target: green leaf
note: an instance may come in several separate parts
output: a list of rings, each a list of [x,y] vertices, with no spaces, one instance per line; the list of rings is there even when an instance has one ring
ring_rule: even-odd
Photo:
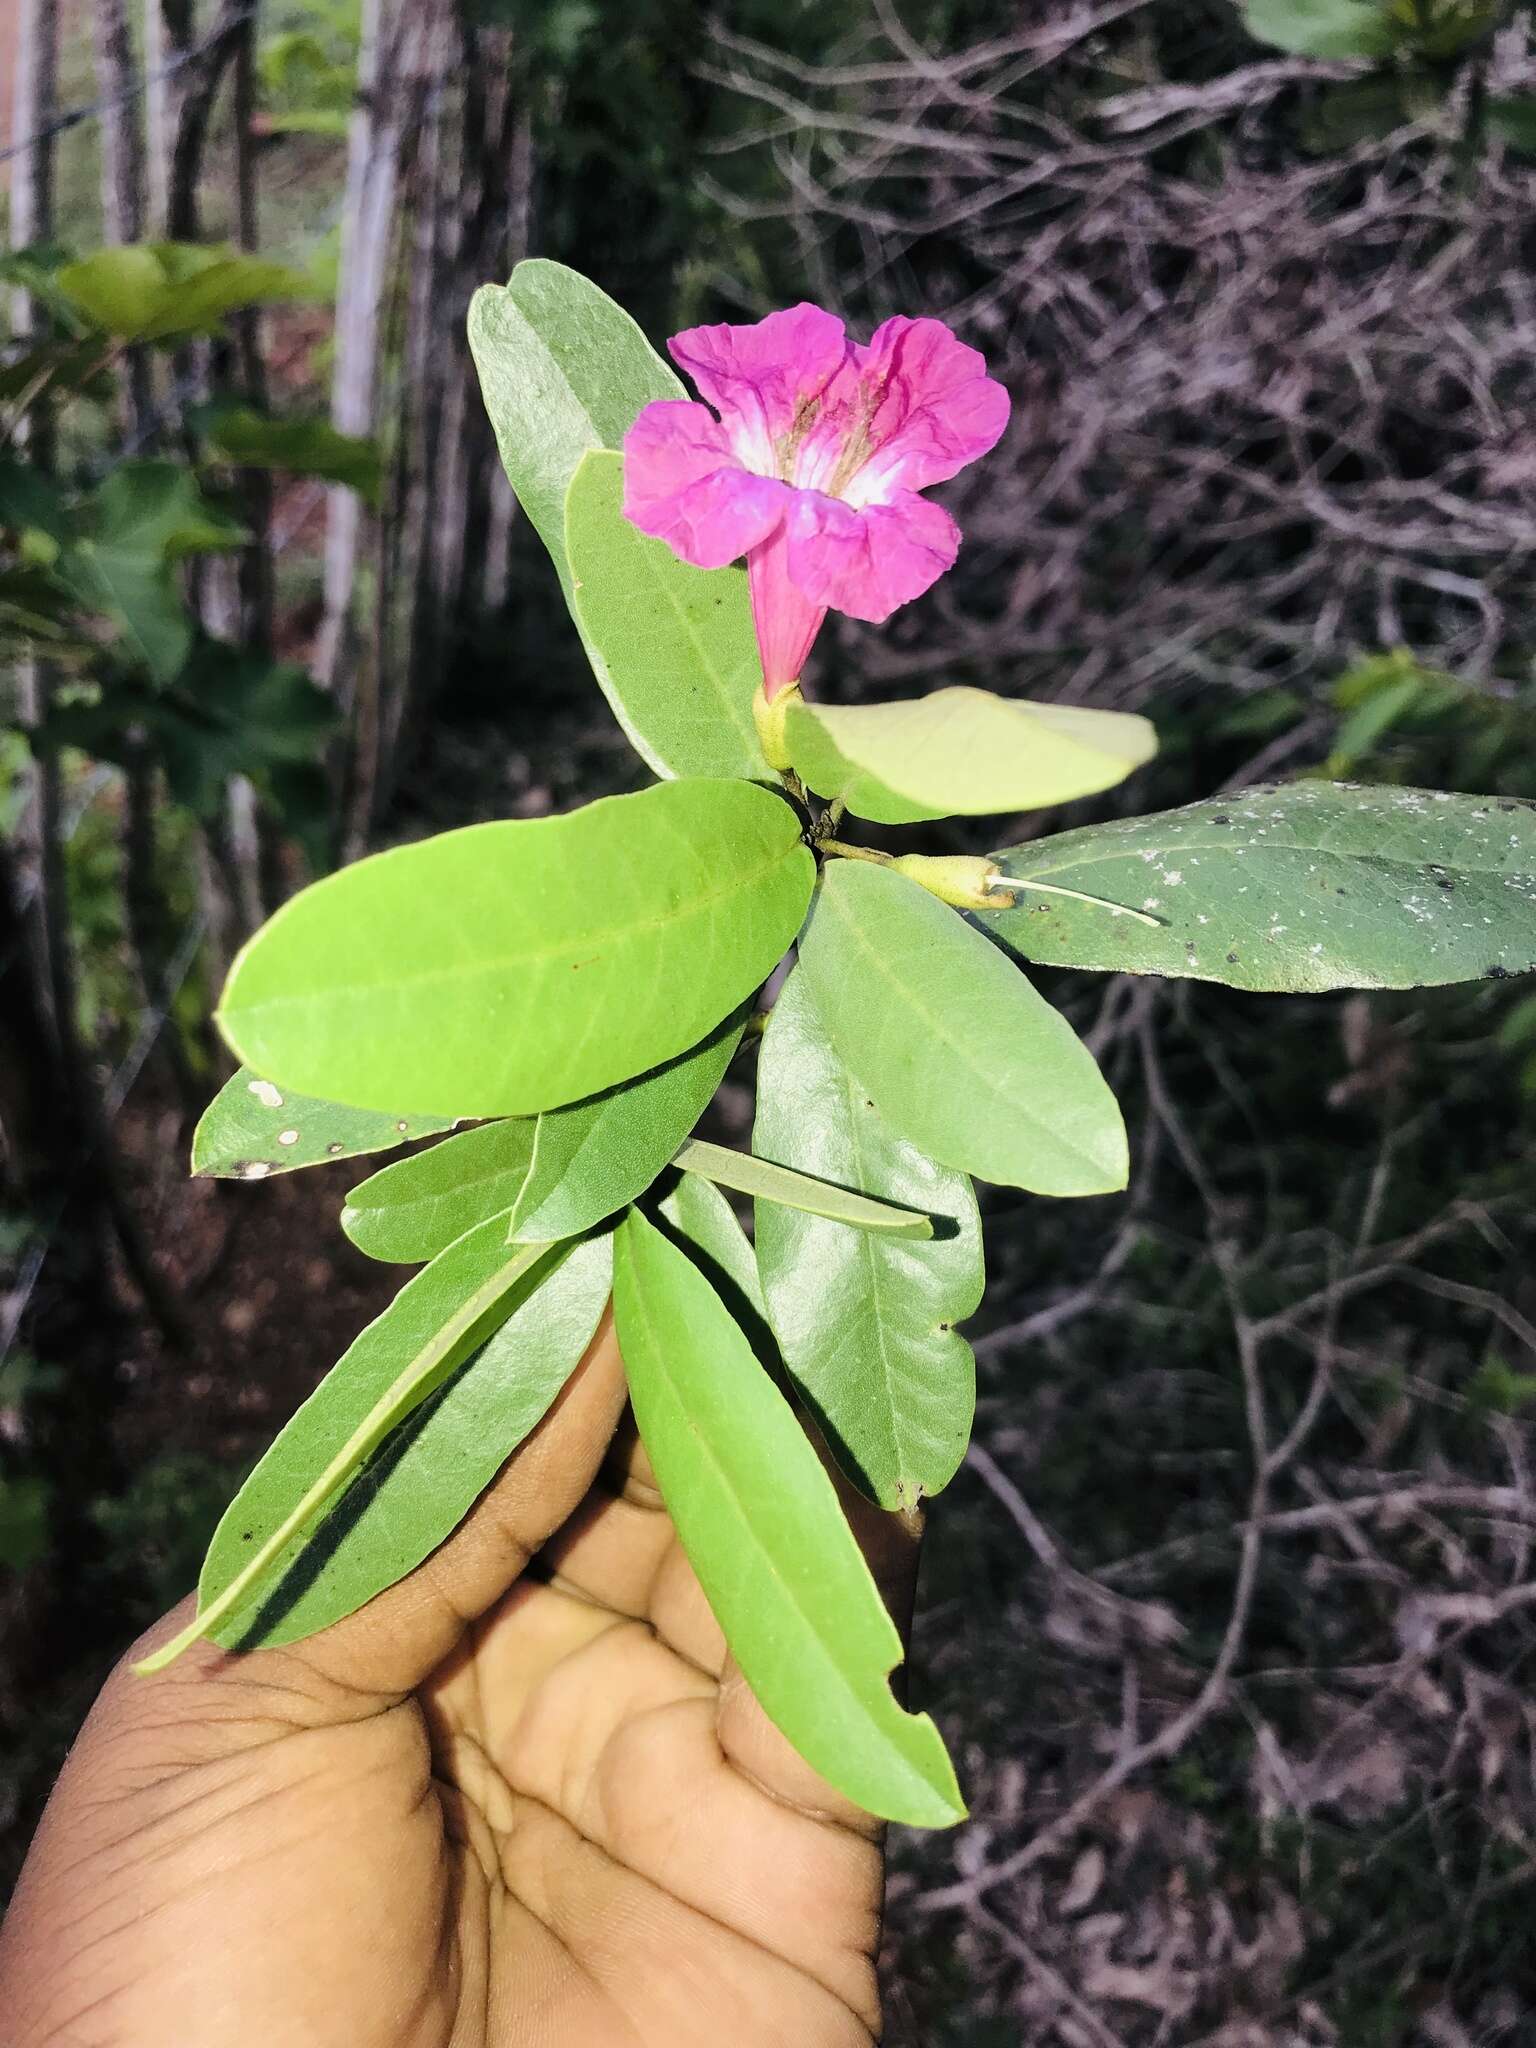
[[[949,1826],[965,1809],[939,1734],[929,1717],[906,1715],[891,1696],[887,1678],[901,1657],[901,1642],[846,1521],[829,1478],[799,1424],[704,1276],[679,1249],[633,1210],[616,1235],[614,1284],[615,1316],[637,1423],[676,1531],[747,1682],[767,1714],[820,1774],[871,1813],[921,1826]]]
[[[691,1141],[679,1150],[674,1161],[684,1172],[766,1201],[837,1221],[852,1228],[906,1238],[928,1238],[934,1233],[931,1218],[810,1176],[756,1156],[744,1154],[704,1141]]]
[[[594,1098],[545,1113],[538,1120],[532,1161],[509,1228],[509,1241],[546,1241],[582,1233],[641,1195],[665,1168],[713,1098],[741,1038],[745,1020],[738,1014],[719,1027],[703,1044],[665,1066]]]
[[[228,1609],[212,1633],[225,1646],[271,1646],[297,1641],[347,1616],[410,1571],[451,1534],[515,1448],[541,1420],[590,1343],[611,1290],[612,1238],[602,1237],[551,1252],[500,1298],[500,1324],[378,1448],[321,1521],[285,1544],[247,1596]],[[387,1389],[407,1333],[392,1327],[387,1344],[370,1338],[389,1316],[401,1321],[398,1303],[359,1338],[268,1450],[221,1520],[210,1546],[198,1590],[204,1608],[217,1602],[276,1531]]]
[[[0,526],[18,532],[27,529],[37,530],[60,542],[67,541],[74,526],[57,480],[30,464],[0,455]]]
[[[986,913],[981,920],[1021,955],[1049,964],[1210,980],[1249,990],[1315,992],[1344,987],[1417,987],[1511,974],[1536,968],[1536,803],[1524,800],[1304,781],[1290,786],[1263,786],[1171,811],[1069,832],[996,855],[1010,881],[1023,885],[1015,909]],[[1154,927],[1114,913],[1113,905],[1129,907],[1158,920]]]
[[[506,473],[523,508],[548,549],[569,592],[564,529],[566,496],[580,459],[591,449],[617,449],[641,409],[652,400],[687,397],[683,385],[654,351],[632,318],[587,278],[558,263],[535,258],[517,265],[507,287],[484,286],[474,295],[469,314],[470,343]]]
[[[763,678],[744,571],[732,568],[705,572],[680,561],[666,544],[642,534],[622,513],[622,457],[607,451],[587,453],[577,469],[567,501],[566,532],[573,581],[572,606],[600,682],[639,752],[663,773],[770,780],[751,706]]]
[[[56,287],[99,328],[122,339],[140,342],[216,332],[227,314],[257,303],[292,300],[312,295],[309,283],[300,273],[229,248],[177,243],[158,243],[106,247],[56,272]]]
[[[185,663],[193,643],[193,625],[172,574],[174,563],[188,554],[233,548],[245,538],[244,530],[208,504],[185,469],[169,461],[124,462],[109,474],[88,510],[89,530],[60,553],[54,572],[86,609],[107,615],[119,626],[133,655],[159,684],[172,681]]]
[[[255,936],[234,963],[219,1016],[225,1035],[245,1063],[285,1086],[373,1107],[466,1117],[532,1114],[595,1094],[692,1048],[763,981],[796,935],[811,891],[812,865],[795,812],[781,797],[747,782],[671,782],[558,817],[477,825],[370,857],[300,892]]]
[[[533,1154],[536,1124],[531,1118],[493,1122],[442,1140],[435,1146],[387,1166],[349,1192],[340,1219],[344,1232],[361,1251],[378,1260],[411,1263],[434,1258],[463,1234],[491,1218],[506,1220],[524,1186]]]
[[[173,685],[150,706],[146,721],[154,731],[172,795],[204,819],[217,815],[230,778],[239,772],[252,780],[280,813],[284,813],[282,770],[314,768],[323,743],[337,725],[336,701],[319,689],[305,670],[295,664],[275,661],[264,653],[204,637],[197,640]],[[303,819],[285,820],[297,828]]]
[[[658,1206],[658,1213],[722,1295],[739,1323],[745,1320],[737,1305],[728,1301],[729,1293],[735,1293],[746,1311],[766,1325],[766,1309],[755,1252],[727,1200],[712,1183],[694,1174],[682,1173]]]
[[[1008,700],[978,689],[951,686],[914,701],[848,706],[791,704],[784,729],[792,764],[808,787],[827,798],[841,798],[853,815],[887,824],[1038,808],[1067,802],[1111,787],[1154,755],[1155,729],[1141,716]]]
[[[382,484],[382,455],[376,441],[343,433],[322,418],[273,418],[245,405],[225,401],[202,409],[193,419],[218,453],[240,467],[277,470],[320,478],[349,487],[373,505],[378,505]]]
[[[947,1229],[924,1244],[886,1236],[760,1201],[755,1214],[757,1254],[769,1315],[784,1361],[846,1474],[883,1508],[909,1509],[948,1484],[964,1455],[975,1410],[975,1368],[970,1346],[953,1328],[981,1305],[984,1274],[979,1214],[969,1179],[936,1163],[890,1129],[828,1041],[798,972],[790,976],[770,1016],[760,1055],[754,1150],[785,1164],[945,1218]]]
[[[221,1631],[226,1621],[238,1630],[255,1601],[264,1599],[324,1513],[393,1430],[410,1415],[505,1321],[512,1291],[549,1256],[550,1247],[506,1248],[498,1218],[461,1238],[405,1285],[387,1310],[363,1331],[335,1368],[344,1390],[322,1404],[326,1418],[339,1410],[339,1426],[326,1428],[311,1449],[303,1409],[262,1463],[292,1464],[291,1478],[273,1479],[280,1498],[261,1535],[249,1520],[240,1528],[240,1565],[200,1602],[197,1617],[180,1633],[133,1668],[143,1675],[164,1668],[195,1641]]]
[[[1257,40],[1292,54],[1328,59],[1378,59],[1390,55],[1397,37],[1383,0],[1241,0],[1247,31]]]
[[[346,1108],[332,1102],[281,1091],[243,1066],[220,1090],[197,1123],[192,1142],[191,1171],[198,1177],[256,1180],[316,1164],[387,1149],[449,1128],[443,1121]]]
[[[942,1163],[993,1182],[1056,1196],[1083,1196],[1121,1189],[1128,1175],[1127,1141],[1119,1108],[1086,1048],[1064,1020],[992,944],[920,887],[884,868],[840,858],[829,864],[799,958],[807,992],[833,1045],[893,1129]]]
[[[1487,102],[1486,117],[1490,130],[1506,143],[1524,153],[1536,154],[1536,95],[1495,96]]]

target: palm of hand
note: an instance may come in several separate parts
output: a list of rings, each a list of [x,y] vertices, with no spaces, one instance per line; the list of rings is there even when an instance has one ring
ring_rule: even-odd
[[[511,2048],[865,2048],[879,2027],[872,1968],[881,1883],[876,1831],[790,1752],[743,1687],[632,1443],[593,1478],[623,1401],[622,1370],[605,1330],[557,1407],[456,1537],[417,1573],[347,1622],[301,1646],[234,1659],[203,1649],[156,1682],[116,1673],[93,1712],[44,1823],[0,1944],[0,2002],[21,2019],[17,2047],[156,2048]]]

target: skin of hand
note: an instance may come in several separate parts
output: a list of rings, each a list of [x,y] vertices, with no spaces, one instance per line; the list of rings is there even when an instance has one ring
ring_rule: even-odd
[[[866,2048],[880,2030],[874,1970],[883,1877],[879,1826],[828,1787],[768,1723],[732,1664],[624,1415],[623,1367],[607,1320],[562,1396],[455,1535],[409,1577],[350,1618],[302,1644],[235,1655],[201,1643],[160,1677],[136,1678],[126,1667],[185,1623],[188,1607],[157,1624],[107,1682],[60,1777],[0,1937],[0,2005],[7,2048],[753,2048]],[[916,1537],[891,1517],[855,1509],[855,1523],[899,1624],[907,1622]]]

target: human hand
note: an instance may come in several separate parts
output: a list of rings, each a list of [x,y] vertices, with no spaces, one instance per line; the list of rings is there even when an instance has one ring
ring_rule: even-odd
[[[0,1940],[0,1997],[9,2048],[690,2048],[863,2048],[879,2031],[873,1964],[881,1896],[879,1826],[825,1785],[766,1720],[736,1671],[656,1493],[643,1452],[625,1426],[623,1368],[607,1319],[561,1399],[451,1540],[403,1582],[324,1634],[288,1647],[230,1656],[203,1642],[160,1678],[137,1679],[119,1665],[87,1720],[45,1816]],[[869,1511],[856,1521],[903,1624],[916,1550],[895,1519]],[[130,1655],[143,1655],[188,1619],[187,1608],[164,1619]]]

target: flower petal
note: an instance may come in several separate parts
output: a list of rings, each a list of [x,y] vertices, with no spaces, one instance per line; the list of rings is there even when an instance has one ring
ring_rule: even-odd
[[[663,400],[646,405],[625,437],[623,514],[643,532],[665,541],[681,559],[706,570],[725,566],[758,545],[782,521],[789,496],[788,486],[742,469],[721,426],[705,406],[691,401]]]
[[[730,442],[742,460],[761,475],[775,475],[779,468],[774,442],[791,430],[803,399],[817,397],[852,357],[844,323],[824,310],[804,302],[749,324],[720,323],[688,329],[670,338],[669,351],[720,415]]]
[[[998,442],[1007,422],[1011,401],[1004,387],[986,375],[985,357],[959,340],[939,319],[894,317],[880,325],[867,346],[856,350],[859,374],[884,389],[867,431],[874,451],[849,488],[849,498],[859,504],[887,497],[896,489],[920,490],[951,477]]]
[[[787,520],[789,580],[812,602],[873,623],[882,622],[900,606],[926,591],[954,562],[961,538],[959,529],[945,509],[908,491],[898,491],[888,502],[856,507],[816,491],[796,490]]]

